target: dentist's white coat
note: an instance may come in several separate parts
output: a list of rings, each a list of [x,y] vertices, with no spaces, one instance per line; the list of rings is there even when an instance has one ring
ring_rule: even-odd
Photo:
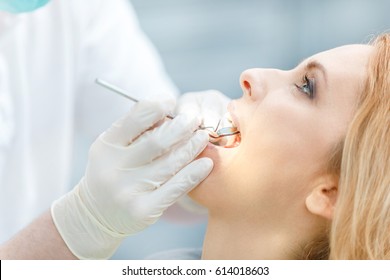
[[[82,167],[88,154],[79,147],[88,147],[97,136],[131,107],[130,102],[94,84],[94,78],[101,77],[130,91],[138,98],[160,98],[176,94],[176,89],[167,77],[154,49],[139,27],[132,9],[127,0],[52,0],[48,5],[30,14],[12,15],[0,14],[0,242],[7,240],[39,214],[50,206],[51,202],[73,187],[71,176],[77,162]]]

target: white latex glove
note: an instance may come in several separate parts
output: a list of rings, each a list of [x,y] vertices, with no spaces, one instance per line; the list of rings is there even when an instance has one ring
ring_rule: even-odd
[[[177,114],[184,113],[189,114],[195,117],[200,117],[202,120],[202,126],[216,128],[220,119],[227,113],[227,106],[231,99],[220,92],[215,90],[209,90],[205,91],[184,93],[179,99],[175,110]],[[181,198],[178,202],[182,207],[191,212],[196,213],[203,214],[207,213],[207,209],[194,201],[187,195]]]
[[[162,103],[142,101],[135,105],[128,115],[114,124],[94,142],[90,149],[88,163],[85,175],[77,186],[69,193],[52,204],[52,216],[55,224],[64,241],[75,256],[81,259],[106,259],[112,255],[125,237],[140,231],[156,221],[161,215],[164,210],[202,181],[210,173],[213,164],[210,158],[204,158],[193,161],[196,156],[204,149],[208,141],[208,134],[204,131],[194,131],[200,126],[200,120],[196,118],[189,118],[183,115],[179,115],[173,120],[167,119],[160,125],[155,127],[157,123],[165,118],[174,109],[174,102],[166,102]]]
[[[216,127],[219,121],[224,115],[227,111],[227,106],[231,99],[220,92],[215,90],[206,90],[208,91],[192,92],[186,93],[179,97],[175,110],[176,114],[186,113],[195,117],[200,117],[202,120],[202,125],[205,127]]]

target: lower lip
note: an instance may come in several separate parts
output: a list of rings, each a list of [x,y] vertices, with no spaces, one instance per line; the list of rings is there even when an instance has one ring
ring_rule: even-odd
[[[222,146],[216,145],[210,142],[209,142],[206,147],[207,149],[216,150],[220,149],[224,149],[224,147]]]
[[[216,151],[221,148],[223,148],[218,146],[217,146],[213,144],[210,142],[208,142],[205,148],[205,150],[212,151]]]
[[[229,136],[228,135],[229,139],[222,139],[220,140],[225,142],[223,142],[218,143],[221,145],[216,145],[211,142],[208,142],[207,147],[208,148],[212,148],[217,149],[221,148],[226,149],[234,148],[238,146],[237,143],[235,143],[231,145],[228,146],[229,142],[232,140],[231,137],[235,137],[236,140],[236,137],[240,137],[240,134],[237,135]]]

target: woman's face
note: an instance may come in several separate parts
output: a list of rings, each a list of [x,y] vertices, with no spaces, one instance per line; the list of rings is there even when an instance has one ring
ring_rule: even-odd
[[[299,64],[295,69],[288,71],[273,69],[250,69],[243,72],[239,80],[244,94],[240,99],[232,101],[228,108],[234,122],[241,132],[241,142],[236,148],[226,148],[209,145],[201,155],[214,159],[214,169],[208,178],[191,193],[192,198],[215,212],[222,211],[235,215],[247,210],[246,215],[263,213],[268,214],[288,211],[290,204],[303,202],[310,189],[316,185],[325,171],[325,166],[330,150],[342,140],[353,114],[357,98],[363,87],[366,74],[366,67],[371,50],[371,46],[361,45],[348,45],[317,54]]]

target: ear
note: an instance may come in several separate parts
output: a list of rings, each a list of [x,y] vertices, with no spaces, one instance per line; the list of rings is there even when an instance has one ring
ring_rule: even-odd
[[[338,185],[337,187],[338,180],[333,176],[326,176],[321,182],[320,184],[316,185],[306,199],[306,206],[309,211],[314,214],[325,218],[330,220],[333,218],[333,214],[335,205],[337,198]]]

